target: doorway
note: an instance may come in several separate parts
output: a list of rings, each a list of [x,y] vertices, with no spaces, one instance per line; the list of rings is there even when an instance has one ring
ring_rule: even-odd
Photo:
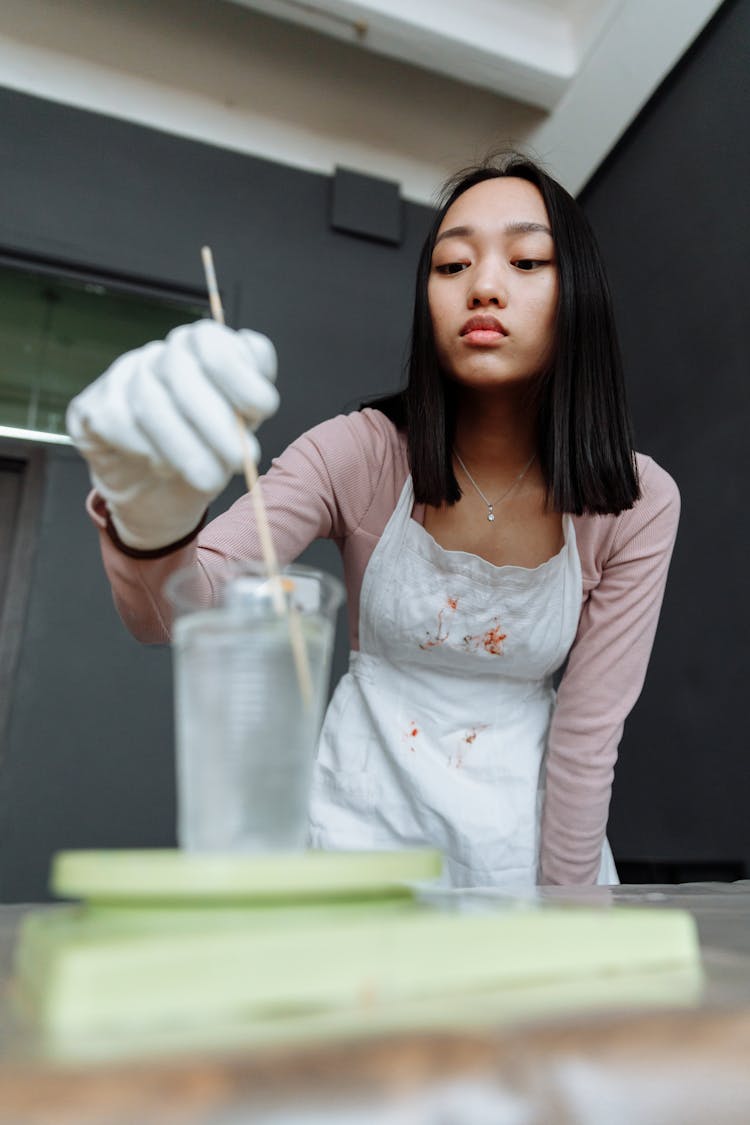
[[[42,491],[44,452],[39,446],[15,442],[0,446],[0,758],[12,702],[12,687],[22,635],[38,530]]]

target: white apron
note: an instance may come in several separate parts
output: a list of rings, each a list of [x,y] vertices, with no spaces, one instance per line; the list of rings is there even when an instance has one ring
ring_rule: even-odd
[[[537,881],[544,756],[555,695],[551,678],[565,660],[576,633],[581,605],[582,578],[572,518],[563,517],[565,544],[560,553],[535,569],[494,565],[475,555],[443,549],[411,516],[414,499],[410,476],[365,571],[360,602],[360,652],[351,654],[349,672],[340,680],[325,718],[314,771],[310,811],[310,846],[338,850],[378,850],[423,845],[438,847],[444,854],[444,882],[451,886],[532,885]],[[605,845],[599,882],[618,882],[609,847]]]

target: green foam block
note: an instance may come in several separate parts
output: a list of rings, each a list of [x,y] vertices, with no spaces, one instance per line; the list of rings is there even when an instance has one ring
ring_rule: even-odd
[[[436,879],[442,869],[442,854],[434,849],[418,848],[399,851],[361,852],[321,852],[245,854],[193,854],[175,849],[107,850],[73,851],[58,853],[52,861],[51,888],[58,897],[113,903],[246,903],[256,901],[299,901],[345,897],[370,897],[408,892],[406,883]]]
[[[188,1034],[191,1028],[204,1037],[211,1027],[250,1031],[256,1039],[271,1038],[295,1016],[313,1030],[316,1024],[361,1031],[407,1022],[409,1012],[443,1012],[486,1008],[488,996],[533,994],[567,985],[568,1000],[591,989],[591,982],[623,981],[632,973],[652,979],[658,992],[660,974],[687,972],[694,985],[700,962],[694,921],[687,912],[633,908],[526,907],[485,915],[445,914],[398,899],[392,901],[209,911],[102,909],[76,906],[42,910],[27,917],[18,947],[17,978],[23,996],[46,1033],[61,1041]]]

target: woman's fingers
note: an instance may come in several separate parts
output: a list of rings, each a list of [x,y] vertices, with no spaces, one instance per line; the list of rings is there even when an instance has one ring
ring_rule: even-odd
[[[252,434],[243,433],[236,414],[241,414],[245,424],[255,427],[278,408],[279,396],[271,381],[276,375],[276,354],[268,338],[248,330],[238,333],[209,320],[173,329],[165,341],[150,343],[117,359],[107,371],[72,402],[68,414],[69,432],[80,449],[95,454],[118,450],[149,462],[160,474],[178,473],[193,487],[208,495],[222,489],[231,473],[241,468],[246,450],[257,463],[260,447]]]
[[[237,333],[238,338],[245,345],[256,364],[259,371],[270,382],[275,383],[277,375],[277,357],[275,348],[272,342],[267,336],[249,329],[239,329]]]
[[[150,367],[141,367],[134,373],[130,385],[132,414],[137,428],[154,451],[153,462],[155,468],[178,474],[194,488],[208,495],[221,491],[229,474],[223,459],[218,457],[213,449],[182,413],[170,389],[163,385]]]
[[[195,324],[175,329],[167,338],[167,346],[188,347],[194,354],[200,366],[233,408],[245,417],[252,426],[257,426],[278,409],[279,395],[272,381],[276,375],[276,353],[271,341],[259,334],[248,330],[237,332],[211,321],[202,321]]]
[[[162,343],[154,342],[118,358],[105,373],[82,391],[70,404],[66,417],[68,432],[78,447],[84,452],[102,451],[109,448],[153,460],[157,454],[152,444],[138,425],[133,413],[131,384],[139,365],[149,366],[163,347]]]
[[[170,342],[158,358],[155,373],[183,417],[222,464],[227,474],[240,468],[243,459],[242,440],[237,415],[227,399],[208,376],[196,357],[185,337]]]

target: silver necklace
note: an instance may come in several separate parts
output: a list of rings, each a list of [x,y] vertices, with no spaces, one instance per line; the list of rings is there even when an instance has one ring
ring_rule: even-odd
[[[517,486],[526,474],[537,455],[534,453],[521,471],[514,479],[510,485],[501,496],[493,502],[489,501],[476,482],[456,450],[454,450],[454,454],[458,462],[472,485],[487,507],[488,511],[487,518],[490,523],[495,521],[494,507],[500,504]]]

